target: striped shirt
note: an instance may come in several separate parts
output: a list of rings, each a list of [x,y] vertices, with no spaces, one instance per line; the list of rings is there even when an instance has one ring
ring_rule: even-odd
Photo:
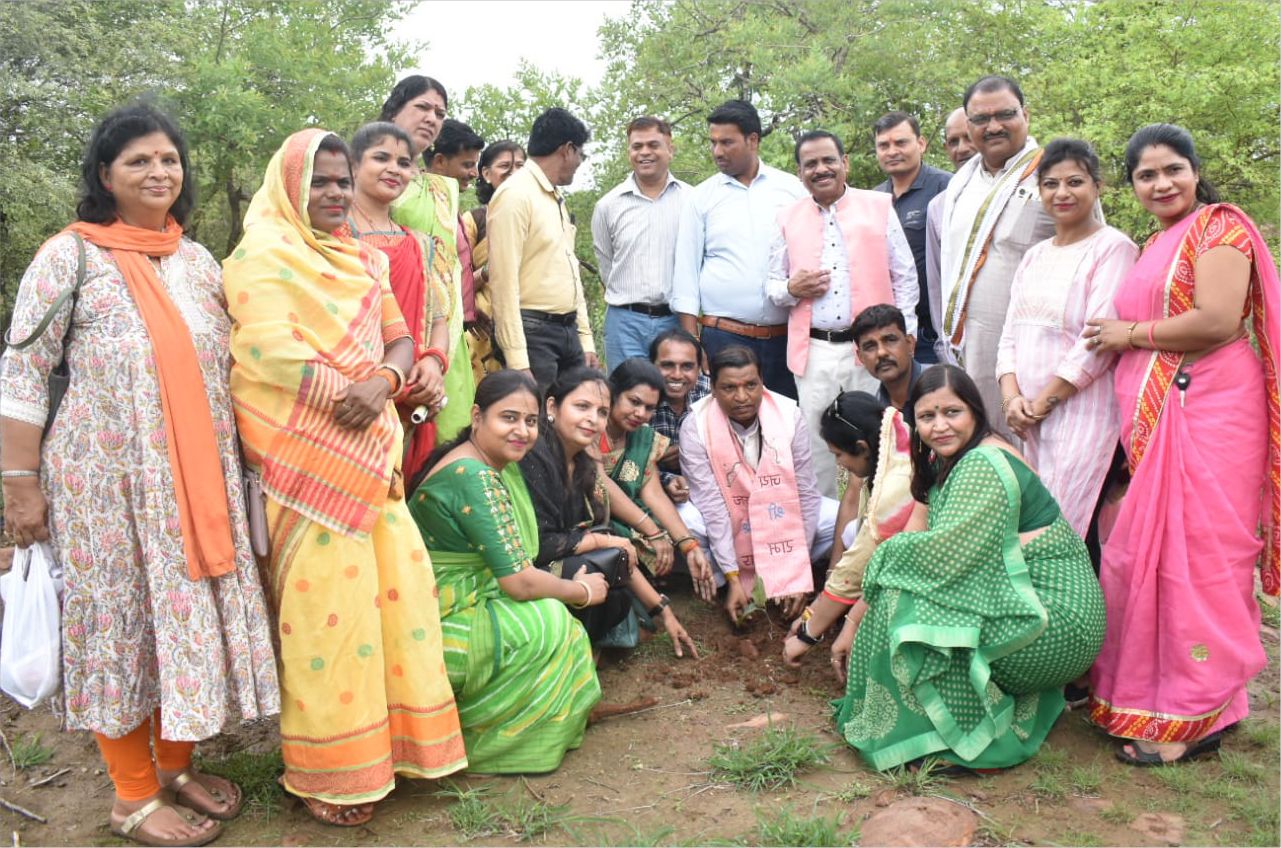
[[[605,288],[605,301],[612,305],[639,303],[654,305],[667,305],[671,295],[675,248],[682,203],[691,186],[668,173],[667,185],[657,199],[648,198],[636,183],[634,173],[604,196],[596,203],[591,222],[594,246]]]

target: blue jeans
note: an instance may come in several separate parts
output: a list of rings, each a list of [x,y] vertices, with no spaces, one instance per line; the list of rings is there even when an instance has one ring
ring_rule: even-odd
[[[611,305],[607,309],[604,323],[606,368],[608,374],[626,359],[634,357],[648,358],[650,342],[660,333],[678,326],[678,319],[673,315],[662,317],[653,317]]]
[[[735,334],[716,328],[703,326],[701,333],[701,340],[709,358],[722,349],[734,345],[744,346],[752,350],[761,362],[761,376],[767,388],[795,400],[799,397],[794,377],[787,366],[787,335],[782,335],[772,339],[755,339]]]

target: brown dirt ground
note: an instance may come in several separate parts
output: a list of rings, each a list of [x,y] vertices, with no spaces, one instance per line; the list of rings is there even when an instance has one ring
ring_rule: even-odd
[[[665,636],[601,660],[600,675],[607,702],[626,702],[653,696],[659,704],[646,712],[607,719],[589,729],[584,744],[554,774],[527,778],[461,778],[458,786],[484,786],[499,803],[567,805],[556,825],[533,842],[552,845],[757,843],[757,820],[790,811],[800,818],[841,814],[848,834],[898,790],[866,767],[831,731],[827,702],[842,692],[831,673],[825,648],[812,651],[799,671],[781,663],[782,627],[757,617],[740,636],[731,631],[721,612],[695,601],[685,585],[673,590],[675,608],[704,655],[701,660],[675,660]],[[957,778],[933,790],[967,804],[981,815],[978,844],[1164,845],[1171,841],[1131,829],[1130,823],[1144,812],[1166,812],[1184,817],[1182,844],[1281,844],[1276,823],[1278,795],[1278,640],[1276,628],[1265,625],[1262,635],[1272,662],[1250,686],[1253,714],[1249,731],[1229,736],[1224,748],[1235,755],[1176,769],[1135,770],[1114,761],[1112,744],[1087,726],[1080,712],[1064,714],[1037,759],[997,776]],[[0,808],[0,838],[28,845],[118,845],[106,826],[112,789],[89,735],[60,733],[48,711],[26,712],[4,698],[0,727],[10,744],[39,732],[54,754],[48,763],[18,772],[0,754],[0,797],[47,817],[43,825]],[[221,845],[512,845],[514,836],[489,836],[467,842],[447,815],[453,801],[432,781],[402,781],[368,827],[346,830],[316,824],[295,801],[277,799],[250,809],[226,828]],[[727,728],[768,711],[835,747],[830,764],[803,773],[791,789],[754,794],[712,782],[706,762],[714,743],[746,738],[760,731]],[[201,744],[200,755],[213,761],[237,751],[271,752],[278,741],[270,722]],[[1198,796],[1196,786],[1240,786],[1234,801]],[[38,788],[29,785],[62,769],[71,770]],[[1252,816],[1241,812],[1242,794],[1252,801]]]

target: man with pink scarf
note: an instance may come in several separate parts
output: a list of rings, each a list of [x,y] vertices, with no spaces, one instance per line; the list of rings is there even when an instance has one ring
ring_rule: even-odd
[[[719,582],[728,584],[725,610],[735,621],[742,615],[760,579],[766,599],[779,603],[786,618],[799,614],[815,587],[812,562],[821,558],[831,547],[838,502],[820,495],[814,472],[808,428],[795,401],[765,388],[756,354],[743,346],[730,346],[713,355],[709,361],[713,393],[696,403],[680,429],[681,464],[690,486],[690,501],[703,515]]]

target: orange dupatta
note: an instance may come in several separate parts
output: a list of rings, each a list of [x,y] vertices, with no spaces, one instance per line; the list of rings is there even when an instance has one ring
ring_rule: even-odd
[[[148,332],[153,350],[167,437],[167,444],[190,578],[194,580],[227,574],[235,569],[235,552],[220,451],[196,351],[187,325],[165,289],[148,257],[173,255],[178,249],[183,230],[171,216],[162,232],[131,226],[118,220],[108,225],[77,222],[66,227],[99,247],[110,251],[124,278]]]

